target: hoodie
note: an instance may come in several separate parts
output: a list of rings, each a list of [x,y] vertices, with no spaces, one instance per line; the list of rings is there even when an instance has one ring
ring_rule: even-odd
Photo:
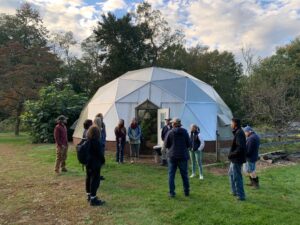
[[[183,128],[179,127],[175,127],[169,132],[168,133],[166,137],[164,142],[165,146],[168,150],[168,158],[171,160],[188,160],[189,158],[189,154],[188,149],[190,146],[190,140],[188,132]]]

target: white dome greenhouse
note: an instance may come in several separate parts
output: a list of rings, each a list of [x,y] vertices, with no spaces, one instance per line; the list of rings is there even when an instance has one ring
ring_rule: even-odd
[[[231,111],[218,94],[213,87],[183,71],[162,68],[153,67],[142,69],[128,72],[107,84],[99,88],[95,95],[90,100],[86,105],[81,114],[77,124],[73,135],[74,139],[79,139],[82,137],[84,120],[89,119],[94,119],[95,115],[99,113],[103,114],[107,132],[107,141],[115,141],[114,129],[120,119],[124,119],[127,128],[134,117],[140,118],[146,115],[148,110],[155,110],[157,124],[154,124],[157,128],[158,133],[164,124],[164,118],[169,117],[177,117],[181,119],[184,128],[189,129],[191,124],[197,124],[200,128],[205,141],[216,141],[218,131],[220,140],[228,140],[231,136],[231,130],[229,125],[232,117]],[[160,135],[157,135],[158,143],[161,143],[160,139]]]

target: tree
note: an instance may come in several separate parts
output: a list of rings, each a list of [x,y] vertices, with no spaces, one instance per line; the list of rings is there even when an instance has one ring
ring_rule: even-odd
[[[101,64],[102,64],[100,71],[101,71],[101,78],[105,84],[106,83],[114,79],[127,71],[141,68],[147,66],[148,60],[146,57],[145,52],[148,47],[148,45],[144,43],[144,35],[139,27],[132,24],[132,18],[130,14],[126,14],[126,15],[120,18],[116,18],[116,16],[111,13],[106,14],[108,15],[102,15],[102,21],[98,21],[98,27],[94,31],[97,41],[102,48],[102,52],[100,55]]]
[[[24,103],[26,100],[35,98],[39,90],[43,85],[48,84],[52,81],[59,75],[60,63],[56,56],[48,51],[50,50],[46,45],[46,38],[47,30],[43,26],[38,11],[34,10],[28,3],[24,3],[14,16],[2,15],[0,19],[0,27],[1,31],[0,40],[0,78],[3,83],[0,88],[0,104],[10,116],[16,117],[15,135],[19,135],[20,115],[23,110]]]
[[[42,88],[39,92],[39,96],[38,100],[32,101],[26,101],[25,106],[25,110],[22,116],[25,124],[29,130],[34,143],[39,143],[54,142],[53,133],[54,128],[56,123],[55,119],[62,114],[68,117],[68,129],[69,139],[73,138],[72,137],[72,131],[69,127],[77,120],[83,107],[87,101],[87,99],[84,95],[75,93],[70,85],[68,85],[61,89],[51,84],[50,86]]]
[[[16,15],[10,15],[2,14],[0,17],[0,31],[1,29],[0,38],[0,46],[8,42],[19,42],[25,48],[29,48],[34,46],[38,46],[45,47],[47,43],[47,36],[48,32],[46,28],[43,26],[43,22],[38,11],[32,8],[30,4],[25,2],[21,6],[16,12]]]
[[[34,47],[36,48],[25,49],[19,42],[11,42],[0,48],[0,78],[3,82],[0,91],[0,106],[4,108],[10,115],[16,118],[15,134],[19,135],[20,116],[23,110],[24,103],[26,100],[35,98],[39,89],[55,77],[56,77],[59,71],[59,62],[56,57],[56,56],[50,53],[48,48]]]
[[[300,43],[299,39],[295,39],[291,44],[278,48],[276,54],[261,60],[254,66],[252,74],[246,79],[241,98],[244,103],[244,110],[246,114],[246,118],[256,124],[268,124],[270,127],[275,128],[278,133],[285,131],[288,127],[289,123],[300,118],[299,114],[300,112],[300,93],[299,89],[300,83],[300,66],[299,61],[300,47]]]
[[[156,64],[162,52],[166,50],[169,47],[173,45],[174,46],[182,44],[184,36],[181,31],[177,30],[173,32],[167,22],[161,14],[160,10],[153,10],[150,4],[146,2],[142,2],[144,3],[139,4],[136,11],[134,15],[138,25],[140,26],[143,31],[145,35],[145,43],[149,43],[150,47],[148,53],[150,62],[152,66],[158,65]]]

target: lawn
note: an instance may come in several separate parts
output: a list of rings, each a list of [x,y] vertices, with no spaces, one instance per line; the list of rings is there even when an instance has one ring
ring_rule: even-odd
[[[264,170],[259,173],[261,180],[261,189],[256,190],[246,187],[247,202],[237,202],[230,194],[227,175],[216,175],[206,172],[204,182],[197,179],[191,179],[191,196],[187,198],[183,195],[182,184],[178,173],[176,182],[177,196],[173,199],[168,199],[167,173],[166,169],[154,165],[130,164],[119,165],[114,162],[112,154],[107,153],[107,162],[102,172],[106,179],[101,185],[99,196],[108,202],[104,207],[91,208],[85,200],[84,185],[84,172],[77,161],[74,149],[70,149],[67,161],[69,172],[59,176],[54,175],[53,170],[55,155],[54,145],[45,144],[41,145],[31,145],[27,135],[23,134],[17,138],[10,134],[0,134],[0,224],[100,224],[107,225],[111,224],[146,225],[166,224],[175,225],[213,224],[218,225],[242,225],[246,224],[299,225],[300,217],[300,165],[285,166]]]

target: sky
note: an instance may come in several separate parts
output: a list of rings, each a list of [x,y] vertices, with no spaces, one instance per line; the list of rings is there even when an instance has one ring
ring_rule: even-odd
[[[296,37],[300,35],[300,0],[147,0],[155,9],[159,9],[169,24],[174,29],[181,29],[185,34],[186,44],[189,48],[198,44],[207,46],[212,50],[217,49],[221,51],[227,50],[233,52],[236,56],[237,60],[241,60],[241,48],[251,48],[253,54],[257,57],[265,57],[270,55],[275,52],[276,47],[287,44]],[[96,25],[100,18],[101,14],[111,11],[119,17],[130,11],[133,11],[142,0],[30,0],[26,0],[39,10],[45,25],[49,31],[53,32],[68,31],[72,31],[76,39],[79,43],[91,34],[93,29]],[[22,1],[18,0],[0,0],[0,13],[13,14]],[[80,49],[79,44],[73,49],[73,55],[80,55]]]

